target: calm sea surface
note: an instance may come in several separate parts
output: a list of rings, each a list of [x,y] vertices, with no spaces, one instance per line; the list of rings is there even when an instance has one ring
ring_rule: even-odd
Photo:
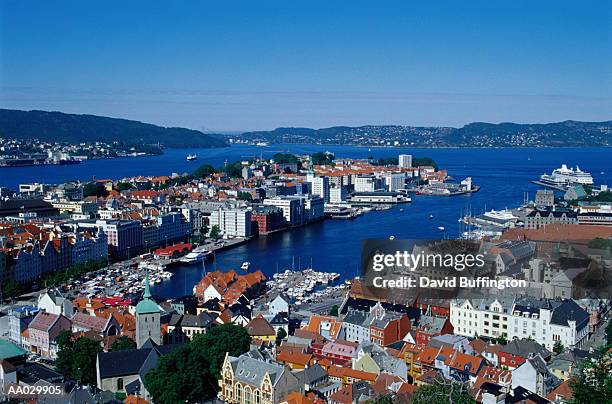
[[[389,157],[404,153],[420,157],[431,157],[457,181],[469,176],[481,187],[481,191],[470,196],[444,197],[414,197],[412,203],[385,211],[371,212],[351,221],[331,220],[257,239],[236,248],[218,254],[216,266],[222,270],[239,267],[243,261],[250,261],[254,267],[269,275],[286,268],[310,265],[311,259],[315,269],[340,273],[345,277],[355,276],[358,271],[360,240],[368,238],[386,238],[392,235],[398,238],[438,238],[442,236],[455,237],[460,233],[459,218],[468,208],[474,214],[482,213],[486,209],[500,209],[518,206],[523,200],[526,191],[532,200],[538,187],[530,181],[564,163],[572,166],[579,165],[583,170],[591,172],[597,184],[612,184],[612,148],[445,149],[367,148],[348,146],[288,145],[273,145],[269,147],[239,146],[217,149],[173,149],[160,156],[89,161],[76,166],[27,167],[0,169],[0,185],[16,189],[19,183],[32,182],[58,183],[75,179],[110,178],[114,179],[137,175],[158,175],[189,172],[205,162],[219,167],[226,161],[230,162],[255,156],[270,157],[278,151],[287,151],[300,154],[329,150],[339,157]],[[191,292],[193,286],[201,278],[202,266],[178,266],[172,279],[154,287],[153,293],[168,297],[178,296]],[[198,161],[187,162],[185,158],[188,153],[198,153]],[[438,226],[445,226],[445,235],[438,230]],[[214,264],[208,264],[208,270],[213,269]]]

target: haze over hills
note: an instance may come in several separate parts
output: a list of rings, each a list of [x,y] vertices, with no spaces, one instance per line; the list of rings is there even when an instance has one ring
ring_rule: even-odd
[[[112,142],[117,141],[127,145],[140,144],[160,144],[165,147],[173,148],[190,147],[220,147],[227,146],[225,139],[219,135],[207,134],[196,130],[172,127],[163,127],[132,120],[113,118],[91,115],[71,114],[36,110],[28,111],[4,109],[0,109],[0,137],[16,139],[37,139],[41,140],[74,143],[99,141]]]
[[[534,124],[501,123],[497,124],[478,122],[468,124],[460,128],[446,127],[424,127],[389,125],[372,125],[356,127],[340,126],[320,129],[300,128],[279,128],[269,131],[261,131],[247,132],[233,138],[243,142],[338,144],[372,146],[388,146],[439,147],[555,147],[612,146],[612,121],[598,122],[565,121],[556,123]]]

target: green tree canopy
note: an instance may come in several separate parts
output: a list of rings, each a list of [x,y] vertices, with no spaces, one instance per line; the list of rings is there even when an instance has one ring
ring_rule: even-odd
[[[318,152],[311,155],[311,160],[313,164],[318,165],[327,165],[332,164],[335,158],[334,154],[327,152]]]
[[[497,337],[496,342],[501,345],[506,345],[508,342],[505,336],[503,335],[499,335],[501,336]]]
[[[74,345],[72,340],[72,336],[70,331],[65,330],[60,332],[56,338],[56,342],[58,347],[57,357],[55,361],[55,366],[58,372],[59,372],[67,378],[72,378],[72,360],[74,349]]]
[[[210,234],[210,238],[214,239],[218,239],[220,235],[220,229],[218,225],[214,225],[211,227]]]
[[[277,345],[280,345],[282,341],[283,340],[287,337],[287,333],[283,327],[279,328],[276,337],[276,341]]]
[[[106,188],[103,183],[97,182],[91,182],[86,184],[85,184],[83,188],[83,193],[84,197],[93,196],[100,197],[104,197],[108,196],[108,192]]]
[[[162,404],[169,403],[200,402],[215,396],[217,389],[217,382],[210,372],[210,364],[205,352],[190,344],[182,347],[159,359],[157,366],[145,374],[145,386],[153,398],[153,402]]]
[[[240,191],[237,196],[239,200],[250,201],[253,199],[252,194],[248,192],[244,191]]]
[[[76,380],[84,384],[96,384],[96,361],[97,355],[102,349],[99,343],[85,337],[81,337],[74,341],[72,339],[72,334],[68,331],[61,331],[56,339],[58,347],[57,358],[55,362],[55,368],[67,378]]]
[[[296,164],[298,163],[298,159],[294,154],[288,153],[276,153],[273,157],[274,162],[280,164]]]
[[[79,381],[83,384],[90,384],[95,385],[97,380],[96,373],[96,364],[97,354],[102,350],[100,343],[84,337],[80,337],[74,344],[74,349],[72,357],[72,374],[73,378]]]
[[[578,377],[569,383],[573,393],[572,404],[593,403],[612,403],[612,353],[609,352],[609,347],[604,347],[597,353],[594,361],[588,360],[584,361],[581,366],[579,372]]]
[[[197,178],[204,178],[208,177],[217,171],[215,169],[212,165],[208,164],[203,164],[195,170],[193,171],[192,175]]]
[[[191,343],[195,348],[205,353],[210,363],[210,371],[213,376],[218,377],[227,352],[232,356],[238,356],[248,351],[250,347],[251,339],[245,328],[232,324],[225,324],[213,327],[205,334],[201,334],[195,337]]]
[[[329,313],[329,315],[332,316],[338,316],[339,310],[339,309],[338,305],[334,305],[330,308]]]
[[[113,351],[121,351],[125,350],[136,349],[136,344],[133,340],[126,336],[121,336],[112,343],[110,350]]]
[[[555,354],[559,354],[563,352],[564,352],[565,348],[563,344],[559,341],[556,341],[553,347],[553,350]]]
[[[419,387],[415,392],[412,403],[417,404],[445,403],[462,404],[476,404],[476,401],[468,394],[466,385],[453,381],[449,381],[435,380],[433,384]]]
[[[414,158],[412,159],[412,163],[413,167],[427,166],[431,166],[435,168],[437,171],[438,167],[438,166],[436,162],[432,158],[426,157],[422,157],[418,158]]]
[[[225,171],[226,175],[232,178],[237,178],[242,176],[242,163],[241,161],[237,161],[228,165],[222,170],[220,171]]]

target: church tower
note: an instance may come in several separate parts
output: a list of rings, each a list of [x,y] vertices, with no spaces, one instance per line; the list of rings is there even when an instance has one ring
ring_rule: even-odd
[[[145,289],[142,300],[136,305],[136,340],[137,348],[141,348],[148,339],[151,339],[156,344],[161,345],[160,312],[160,308],[151,298],[148,269],[145,278]]]

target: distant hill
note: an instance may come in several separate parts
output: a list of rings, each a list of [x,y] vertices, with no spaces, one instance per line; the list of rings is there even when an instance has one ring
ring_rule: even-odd
[[[540,124],[527,124],[505,123],[495,124],[478,122],[469,124],[460,128],[446,127],[421,127],[392,125],[351,127],[341,126],[320,129],[300,128],[279,128],[269,131],[246,132],[234,138],[249,142],[289,143],[341,144],[369,146],[392,146],[396,145],[420,147],[559,147],[612,146],[612,121],[594,122],[564,121],[564,122]]]
[[[190,129],[173,127],[168,128],[131,120],[89,115],[70,114],[35,110],[29,111],[0,109],[0,137],[19,139],[30,139],[34,138],[42,140],[74,143],[98,141],[112,142],[116,141],[126,144],[159,144],[170,148],[193,147],[220,147],[227,146],[225,139],[219,135],[213,135]]]

